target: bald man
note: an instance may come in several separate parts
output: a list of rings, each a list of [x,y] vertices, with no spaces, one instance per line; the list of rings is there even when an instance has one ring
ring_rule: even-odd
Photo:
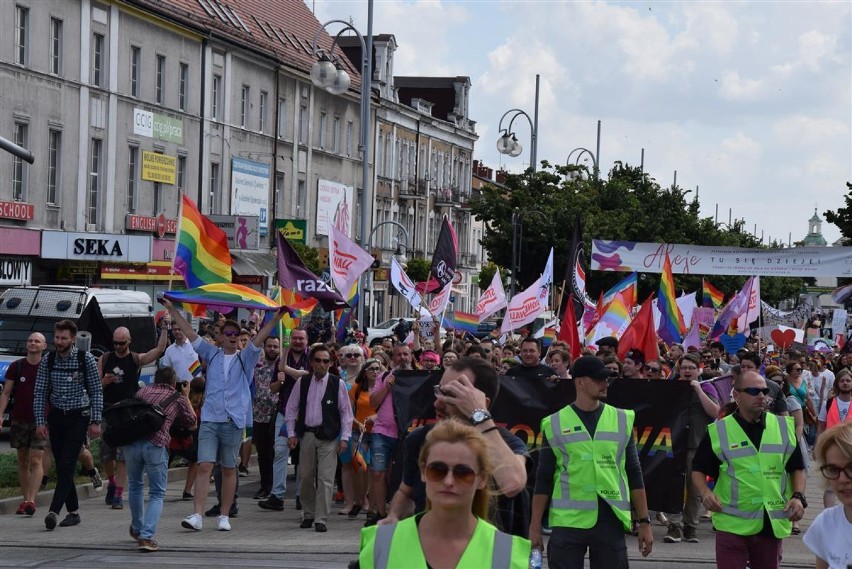
[[[31,516],[35,513],[35,499],[41,483],[45,450],[49,448],[47,437],[39,437],[36,432],[36,427],[33,409],[33,396],[37,371],[47,344],[43,334],[34,331],[27,339],[27,356],[11,363],[5,374],[5,381],[0,399],[0,427],[11,396],[14,395],[15,404],[10,417],[10,445],[17,449],[18,475],[23,499],[15,514]]]
[[[164,352],[168,344],[168,328],[171,322],[170,318],[167,314],[160,322],[162,329],[158,344],[151,350],[142,354],[131,351],[131,334],[127,327],[118,327],[113,334],[113,351],[106,352],[98,359],[98,369],[103,387],[104,411],[120,401],[133,397],[139,388],[139,378],[142,367],[156,361]],[[108,483],[105,503],[115,509],[123,509],[123,491],[127,478],[122,450],[111,448],[102,437],[101,444],[101,461],[108,479]]]

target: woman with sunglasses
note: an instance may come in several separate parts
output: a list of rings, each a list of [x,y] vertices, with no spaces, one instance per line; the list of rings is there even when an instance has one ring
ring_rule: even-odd
[[[359,345],[352,344],[341,347],[339,351],[340,371],[340,377],[347,385],[351,387],[358,376],[361,370],[362,365],[364,361],[364,353]]]
[[[364,507],[369,480],[368,471],[369,463],[370,433],[376,417],[376,410],[370,404],[369,400],[376,380],[382,369],[378,360],[372,358],[366,360],[349,391],[349,396],[352,403],[354,420],[348,449],[339,457],[342,465],[341,474],[345,500],[345,506],[338,514],[345,515],[355,520]]]
[[[489,496],[488,481],[491,469],[486,441],[477,429],[454,419],[448,419],[435,426],[427,436],[419,457],[421,477],[426,486],[426,512],[396,523],[365,528],[362,532],[359,566],[363,569],[407,568],[416,569],[437,568],[476,569],[493,566],[494,557],[507,561],[510,569],[524,569],[529,565],[530,541],[501,532],[483,519],[488,516]]]
[[[838,424],[821,434],[815,449],[815,456],[821,465],[820,471],[840,502],[837,506],[827,508],[817,516],[803,538],[803,542],[816,556],[815,565],[816,569],[845,569],[852,565],[852,542],[849,538],[852,533],[852,423]]]

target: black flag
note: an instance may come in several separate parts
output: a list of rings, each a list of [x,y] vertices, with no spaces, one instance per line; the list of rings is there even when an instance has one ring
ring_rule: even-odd
[[[436,289],[441,290],[452,281],[455,275],[457,262],[458,243],[456,234],[449,222],[448,218],[444,216],[439,236],[436,243],[430,273],[437,285]]]
[[[113,330],[110,328],[102,314],[97,298],[93,296],[90,300],[78,319],[77,322],[78,331],[85,331],[91,333],[91,342],[90,351],[98,356],[112,349],[112,340]]]

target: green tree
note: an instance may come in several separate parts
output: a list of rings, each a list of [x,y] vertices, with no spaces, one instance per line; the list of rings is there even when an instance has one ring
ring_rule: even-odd
[[[837,226],[840,230],[843,237],[852,241],[852,186],[848,182],[847,185],[850,189],[848,193],[845,197],[845,207],[839,208],[835,211],[828,210],[823,213],[827,221]]]
[[[406,269],[406,273],[414,282],[420,282],[428,280],[431,267],[431,260],[430,260],[416,258],[408,260]]]
[[[317,276],[321,274],[324,268],[320,263],[318,250],[316,248],[297,242],[290,241],[290,243],[293,247],[306,267]]]

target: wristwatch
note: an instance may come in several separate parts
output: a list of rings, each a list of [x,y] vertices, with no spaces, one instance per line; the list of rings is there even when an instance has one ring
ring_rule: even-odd
[[[791,497],[791,498],[795,498],[799,500],[802,505],[803,509],[808,507],[808,503],[803,493],[799,492],[794,492]]]
[[[641,518],[636,519],[637,524],[644,524],[642,523],[648,524],[650,525],[652,520],[650,516],[646,516]]]
[[[470,417],[470,421],[473,426],[476,426],[489,420],[493,418],[487,410],[483,409],[475,409]]]

